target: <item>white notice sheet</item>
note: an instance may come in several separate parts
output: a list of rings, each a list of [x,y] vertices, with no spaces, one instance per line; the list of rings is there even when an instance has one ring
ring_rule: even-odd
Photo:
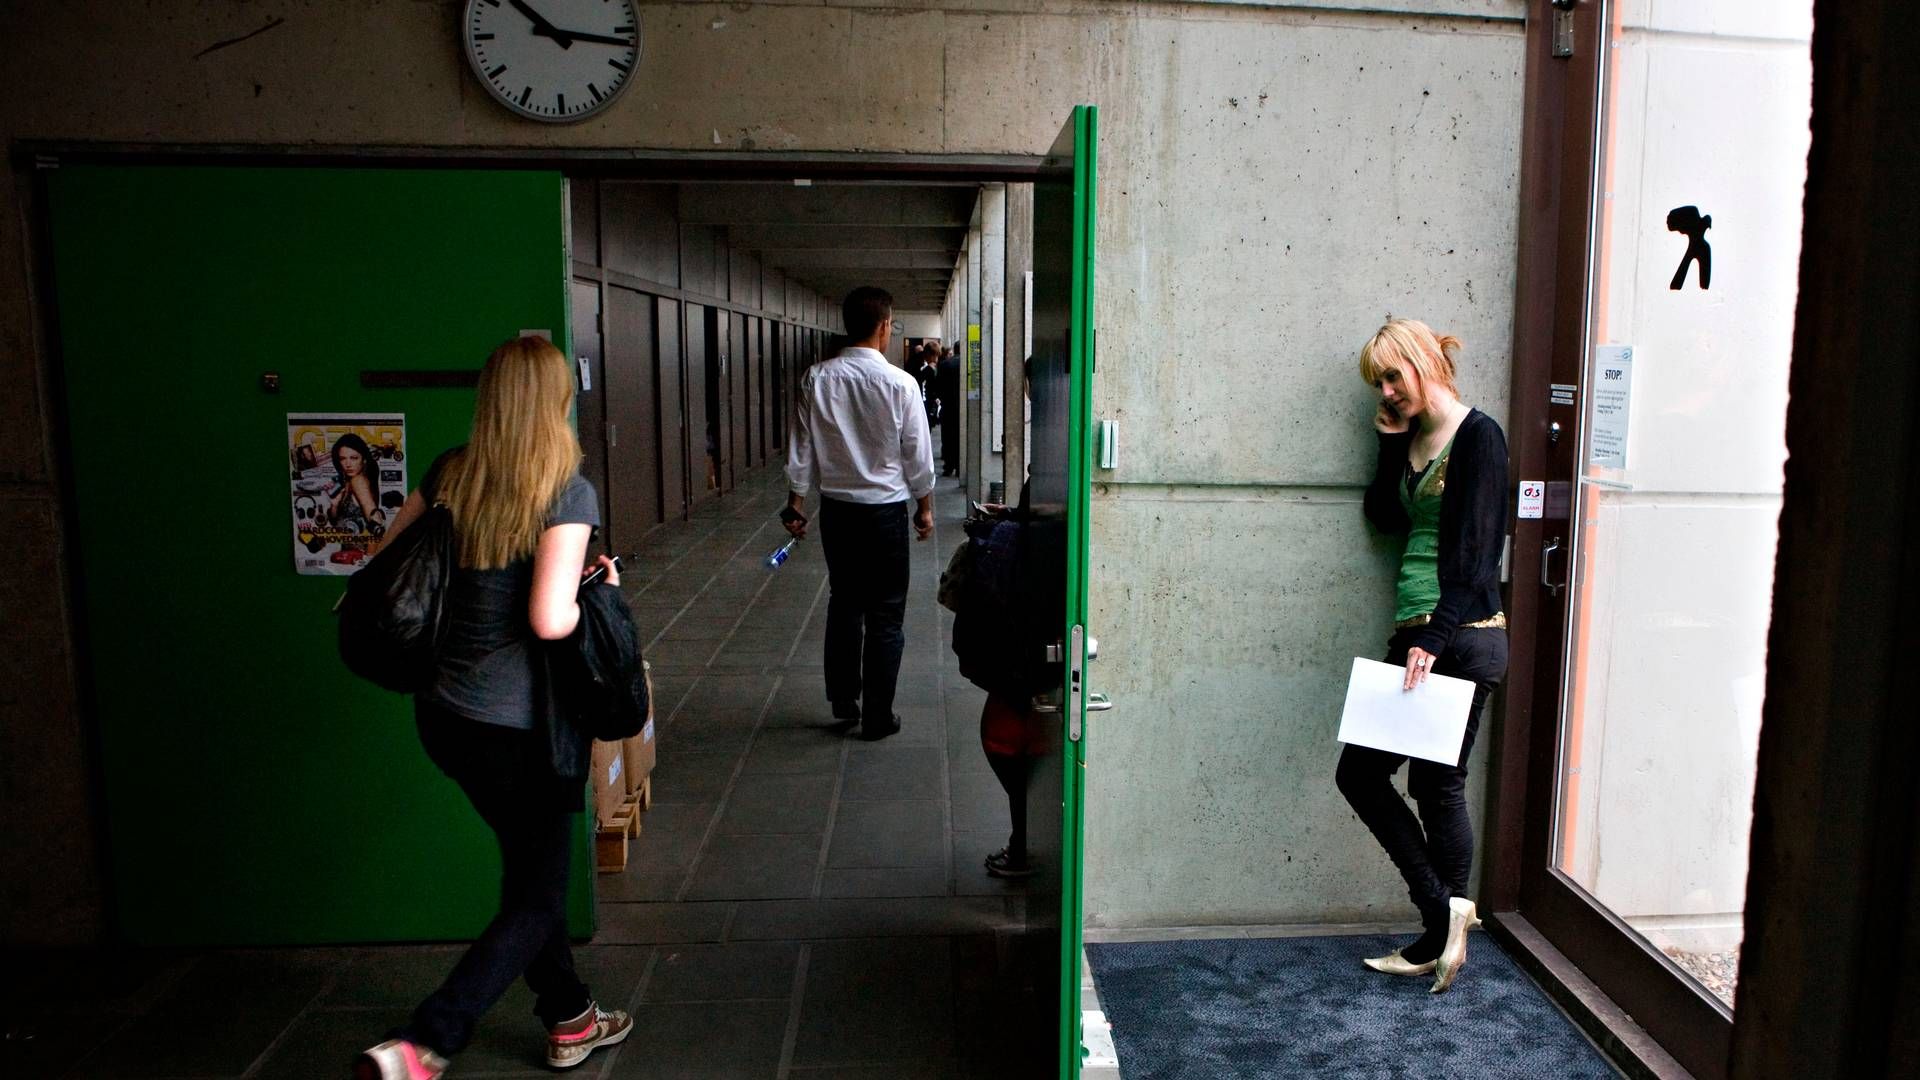
[[[1338,735],[1338,741],[1447,764],[1456,764],[1476,685],[1468,680],[1430,674],[1414,691],[1402,690],[1406,668],[1363,658],[1355,658]]]

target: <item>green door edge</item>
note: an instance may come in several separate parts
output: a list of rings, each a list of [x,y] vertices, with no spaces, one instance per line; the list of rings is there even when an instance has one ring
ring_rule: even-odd
[[[1073,627],[1087,625],[1092,457],[1091,394],[1095,361],[1094,295],[1097,105],[1081,105],[1074,108],[1073,284],[1069,352],[1069,431],[1067,529],[1067,622],[1060,640],[1074,642]],[[1061,934],[1061,1055],[1059,1075],[1064,1080],[1077,1080],[1081,1073],[1083,1024],[1080,996],[1080,959],[1083,946],[1084,837],[1084,786],[1089,730],[1085,722],[1085,693],[1076,698],[1063,684],[1063,700],[1080,715],[1065,717],[1069,725],[1079,723],[1082,738],[1068,743],[1068,752],[1063,754],[1063,794]],[[1078,658],[1083,671],[1087,669],[1084,655]]]

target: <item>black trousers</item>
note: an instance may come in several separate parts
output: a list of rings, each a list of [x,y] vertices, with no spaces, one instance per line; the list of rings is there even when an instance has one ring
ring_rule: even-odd
[[[1393,776],[1408,757],[1350,744],[1343,749],[1336,772],[1337,785],[1362,821],[1367,825],[1407,882],[1410,897],[1429,925],[1445,916],[1449,898],[1466,895],[1473,854],[1472,825],[1465,798],[1466,768],[1485,701],[1505,676],[1508,658],[1507,630],[1496,628],[1460,628],[1445,653],[1436,659],[1432,673],[1472,680],[1476,685],[1463,742],[1455,765],[1413,759],[1409,768],[1408,790],[1419,809],[1418,821],[1393,786]],[[1419,630],[1406,630],[1392,636],[1385,662],[1404,667],[1409,644]]]
[[[904,644],[903,620],[910,578],[909,553],[909,502],[864,505],[824,497],[820,514],[821,540],[829,571],[829,596],[824,669],[827,697],[838,704],[862,699],[861,713],[870,730],[883,730],[890,719]]]
[[[584,785],[553,776],[546,742],[534,732],[472,721],[426,702],[415,702],[420,736],[430,759],[460,786],[498,840],[503,863],[499,912],[456,965],[443,984],[416,1009],[409,1023],[394,1035],[450,1057],[466,1048],[478,1019],[523,975],[536,996],[536,1014],[550,1028],[582,1014],[591,1003],[591,994],[575,973],[566,926],[569,865]],[[398,866],[393,883],[396,888],[415,888],[432,884],[412,880]]]
[[[961,452],[961,441],[959,433],[960,410],[956,400],[942,399],[940,420],[942,463],[944,472],[958,469]]]

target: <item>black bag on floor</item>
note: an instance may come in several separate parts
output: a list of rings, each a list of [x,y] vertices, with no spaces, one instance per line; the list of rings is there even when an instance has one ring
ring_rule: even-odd
[[[409,694],[425,688],[435,674],[437,648],[444,623],[445,598],[455,558],[451,510],[442,505],[433,507],[392,540],[348,580],[346,593],[334,610],[338,616],[338,646],[341,657],[351,672],[390,690]]]

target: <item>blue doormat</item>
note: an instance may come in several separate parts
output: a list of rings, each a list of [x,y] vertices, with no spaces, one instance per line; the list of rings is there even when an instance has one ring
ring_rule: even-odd
[[[1359,936],[1197,940],[1087,945],[1095,985],[1113,1032],[1123,1080],[1253,1080],[1257,1078],[1326,1077],[1491,1080],[1497,1078],[1611,1080],[1620,1075],[1486,933],[1471,937],[1468,964],[1449,994],[1429,994],[1430,978],[1394,977],[1363,968],[1360,958],[1386,954],[1410,939],[1375,935]]]

